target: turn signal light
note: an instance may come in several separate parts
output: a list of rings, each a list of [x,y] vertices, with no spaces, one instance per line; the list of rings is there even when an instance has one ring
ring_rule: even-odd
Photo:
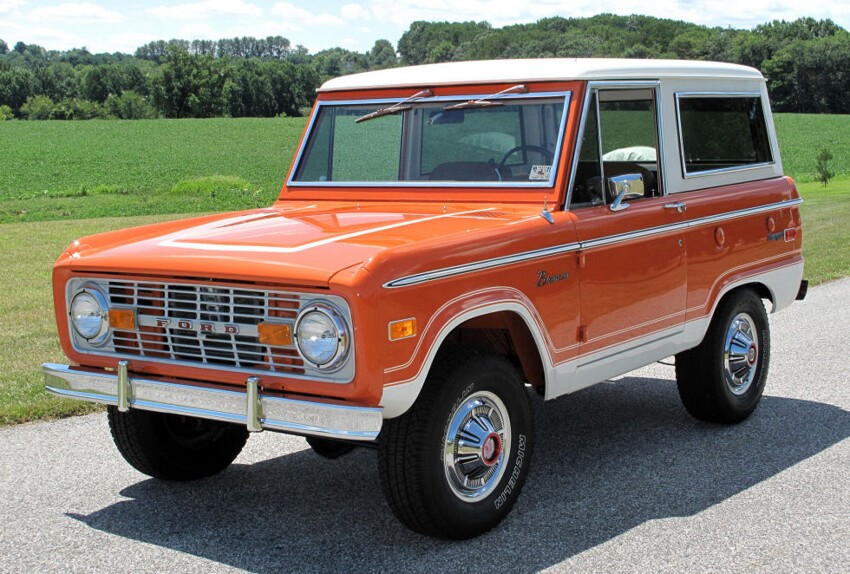
[[[136,326],[135,313],[133,309],[111,309],[108,311],[109,323],[111,328],[119,330],[135,330]]]
[[[269,323],[258,323],[258,334],[259,342],[265,345],[290,346],[293,344],[291,327],[289,324]]]
[[[411,318],[402,320],[389,323],[389,339],[392,341],[413,337],[417,335],[417,324],[416,319]]]

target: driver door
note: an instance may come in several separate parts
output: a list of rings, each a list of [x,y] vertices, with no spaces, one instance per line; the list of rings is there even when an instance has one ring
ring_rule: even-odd
[[[570,195],[570,210],[574,213],[579,243],[580,304],[579,353],[576,384],[579,389],[669,355],[670,343],[681,339],[686,297],[686,271],[683,237],[683,215],[671,206],[664,188],[655,84],[630,87],[592,87],[576,173]]]

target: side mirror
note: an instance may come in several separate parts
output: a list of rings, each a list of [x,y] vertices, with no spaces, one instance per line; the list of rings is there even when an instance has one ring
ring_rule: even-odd
[[[614,212],[623,210],[629,207],[629,204],[623,202],[626,195],[631,194],[643,195],[644,191],[644,184],[641,174],[623,174],[625,175],[614,176],[607,179],[609,194],[615,198],[609,206],[609,209]]]

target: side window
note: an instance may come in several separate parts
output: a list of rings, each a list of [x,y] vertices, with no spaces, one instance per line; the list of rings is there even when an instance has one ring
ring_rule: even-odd
[[[734,96],[701,96],[677,95],[683,165],[686,176],[716,171],[740,169],[773,161],[761,99],[758,95]]]
[[[633,89],[598,89],[592,95],[586,117],[570,208],[610,204],[623,187],[623,182],[627,182],[626,198],[633,200],[661,194],[655,89],[650,88]]]

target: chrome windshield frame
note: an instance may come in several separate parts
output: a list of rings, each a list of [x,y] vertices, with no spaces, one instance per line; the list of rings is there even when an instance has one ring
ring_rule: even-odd
[[[286,182],[286,187],[303,189],[307,188],[328,190],[354,188],[397,188],[401,187],[416,188],[448,188],[545,189],[554,187],[558,171],[558,164],[564,147],[566,125],[573,93],[569,90],[552,92],[531,92],[498,99],[501,103],[517,100],[562,98],[564,106],[562,111],[551,171],[548,181],[508,181],[504,182],[478,181],[438,181],[416,180],[346,182],[311,182],[295,181],[294,178],[303,159],[321,111],[324,107],[359,105],[387,105],[401,102],[404,98],[379,98],[324,101],[318,101],[313,111]],[[413,102],[414,106],[420,103],[460,102],[484,98],[492,94],[461,94],[448,96],[433,96],[421,101]]]

